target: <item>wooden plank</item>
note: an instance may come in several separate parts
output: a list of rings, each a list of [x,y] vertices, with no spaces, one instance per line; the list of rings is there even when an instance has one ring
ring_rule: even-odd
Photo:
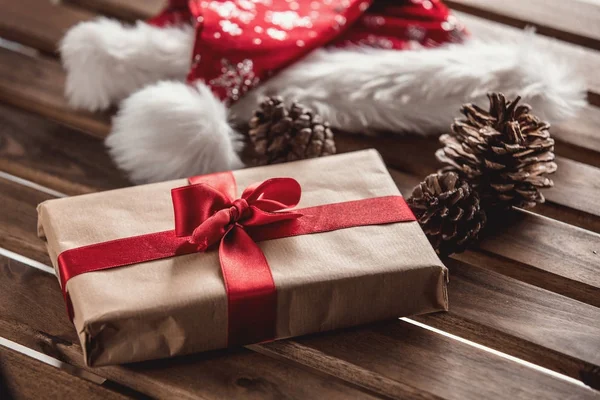
[[[524,2],[517,0],[511,0],[500,3],[486,0],[448,0],[447,5],[452,9],[519,28],[530,26],[535,27],[538,33],[590,48],[600,49],[600,30],[596,21],[600,16],[600,8],[598,4],[575,0],[568,2],[557,0],[531,0]]]
[[[30,111],[48,118],[76,128],[97,137],[105,137],[109,130],[109,114],[82,112],[76,112],[69,107],[63,95],[65,74],[60,64],[55,60],[41,56],[35,57],[19,53],[0,47],[0,101]]]
[[[132,22],[140,19],[145,20],[157,14],[167,4],[167,0],[130,0],[126,1],[120,0],[67,0],[68,3],[72,3],[97,12],[103,14]]]
[[[129,182],[113,164],[99,139],[81,133],[20,110],[0,104],[0,166],[0,170],[40,184],[69,195],[79,194],[130,186]]]
[[[31,399],[40,398],[65,399],[69,398],[102,399],[126,399],[127,397],[95,384],[73,376],[62,370],[7,348],[0,345],[0,372],[8,388],[0,388],[0,395],[5,389],[8,395],[4,399]]]
[[[537,205],[534,210],[536,214],[539,214],[552,219],[568,223],[577,227],[591,231],[596,233],[600,233],[600,219],[593,215],[582,211],[575,210],[571,208],[550,202]]]
[[[558,170],[552,177],[556,184],[556,188],[545,192],[546,197],[548,201],[570,207],[577,210],[583,211],[596,216],[600,216],[600,169],[561,157],[557,157]]]
[[[317,394],[335,399],[340,398],[373,398],[369,394],[349,386],[338,380],[313,374],[293,365],[272,359],[245,349],[215,352],[120,367],[87,368],[83,364],[83,357],[75,331],[66,314],[56,277],[0,255],[0,278],[2,282],[0,324],[0,336],[8,339],[50,356],[120,383],[147,395],[159,398],[279,398],[283,396],[290,398],[310,398]]]
[[[534,26],[539,33],[573,43],[600,50],[600,27],[597,22],[600,18],[600,5],[589,1],[573,0],[566,1],[560,0],[505,0],[501,2],[490,0],[450,0],[446,2],[449,7],[461,11],[516,27],[523,28],[527,26]]]
[[[580,292],[575,298],[600,307],[600,276],[597,269],[600,264],[600,235],[579,228],[528,212],[522,211],[503,217],[502,223],[490,225],[489,230],[490,234],[479,242],[479,249],[538,270],[541,279],[562,279],[564,288],[571,295],[576,291]],[[520,267],[515,273],[520,273],[527,270]],[[542,285],[541,281],[535,284]]]
[[[401,379],[420,389],[427,390],[445,399],[528,398],[561,399],[570,397],[581,398],[600,398],[600,393],[550,376],[535,370],[437,334],[401,321],[385,323],[291,340],[274,342],[262,346],[266,351],[325,370],[337,368],[341,361],[369,370],[391,379]],[[427,359],[431,364],[426,364],[422,361]]]
[[[600,309],[490,271],[452,259],[448,259],[444,261],[450,270],[449,298],[451,306],[449,312],[414,317],[419,321],[485,345],[581,380],[583,371],[600,365]]]
[[[54,198],[52,195],[0,178],[0,222],[0,247],[4,248],[41,262],[48,264],[48,257],[46,253],[45,243],[41,239],[37,238],[37,218],[36,205],[43,201]]]
[[[57,2],[46,0],[0,0],[0,36],[5,38],[48,53],[56,53],[57,45],[67,29],[79,22],[94,18],[95,14]]]
[[[544,202],[546,203],[536,205],[533,211],[537,214],[581,228],[596,233],[600,233],[600,218],[592,214],[577,210],[551,202]],[[389,171],[403,195],[407,197],[411,194],[414,187],[420,182],[422,178],[403,172],[394,168],[390,168]]]
[[[551,130],[551,134],[556,140],[556,151],[559,155],[600,168],[600,134],[598,130],[600,126],[600,108],[590,106],[586,106],[578,115],[573,118],[552,125]]]

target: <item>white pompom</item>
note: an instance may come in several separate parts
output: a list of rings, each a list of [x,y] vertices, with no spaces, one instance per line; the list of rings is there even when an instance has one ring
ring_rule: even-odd
[[[112,131],[106,140],[106,144],[116,164],[129,174],[130,178],[137,183],[155,182],[239,168],[243,166],[236,152],[239,143],[238,136],[228,124],[226,108],[212,93],[208,87],[201,82],[191,86],[179,82],[163,81],[138,91],[124,101],[118,114],[114,119]]]
[[[124,25],[117,21],[105,18],[98,18],[92,21],[81,22],[69,30],[61,42],[60,47],[62,61],[67,73],[65,93],[72,107],[93,111],[105,109],[123,99],[132,93],[148,84],[169,79],[184,80],[190,68],[190,56],[194,38],[194,29],[189,25],[166,27],[156,27],[140,21],[133,25]]]

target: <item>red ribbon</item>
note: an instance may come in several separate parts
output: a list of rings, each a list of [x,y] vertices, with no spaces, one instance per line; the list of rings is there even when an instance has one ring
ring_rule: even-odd
[[[277,297],[275,284],[267,260],[256,242],[260,241],[335,230],[358,226],[414,221],[414,216],[401,196],[389,196],[331,204],[290,211],[284,211],[296,206],[300,200],[301,190],[299,183],[291,178],[273,178],[246,188],[239,199],[232,200],[235,190],[235,178],[229,172],[190,178],[191,185],[172,189],[175,221],[175,230],[130,237],[81,247],[62,252],[58,258],[61,284],[70,318],[74,315],[66,287],[68,280],[82,273],[119,267],[154,260],[209,250],[218,244],[220,262],[228,300],[228,345],[236,345],[259,342],[275,338]]]

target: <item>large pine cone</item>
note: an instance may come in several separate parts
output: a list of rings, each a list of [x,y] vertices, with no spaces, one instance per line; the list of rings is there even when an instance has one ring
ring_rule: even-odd
[[[438,160],[446,164],[444,171],[452,170],[457,172],[471,184],[479,193],[486,209],[495,207],[506,208],[513,206],[529,208],[545,201],[539,189],[552,187],[554,182],[545,175],[555,172],[557,168],[554,158],[554,141],[550,136],[548,123],[541,121],[530,113],[531,109],[529,105],[517,105],[520,98],[508,102],[501,93],[487,94],[490,102],[489,112],[484,110],[473,104],[466,104],[460,109],[466,119],[456,119],[452,127],[452,133],[440,136],[440,140],[444,147],[435,153]]]
[[[293,103],[288,110],[280,97],[269,97],[261,103],[250,122],[249,136],[257,156],[256,163],[260,165],[278,163],[308,158],[314,158],[334,154],[336,150],[333,134],[327,122],[323,122],[321,118],[310,110],[297,103]]]
[[[445,256],[465,250],[467,246],[476,240],[480,231],[486,223],[486,216],[480,205],[479,196],[469,185],[466,181],[459,178],[458,174],[451,172],[432,174],[427,176],[424,182],[415,187],[408,203],[433,247],[441,255]]]

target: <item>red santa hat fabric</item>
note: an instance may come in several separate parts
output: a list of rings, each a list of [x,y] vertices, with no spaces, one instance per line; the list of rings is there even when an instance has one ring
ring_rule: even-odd
[[[370,0],[237,0],[217,1],[195,0],[186,1],[172,0],[169,6],[149,22],[154,25],[161,26],[192,22],[195,28],[195,39],[188,82],[200,80],[206,83],[217,97],[229,104],[237,100],[244,94],[282,69],[300,59],[315,49],[325,46],[347,47],[352,46],[366,46],[398,50],[437,46],[444,43],[462,41],[465,34],[464,28],[439,0],[374,1]]]

